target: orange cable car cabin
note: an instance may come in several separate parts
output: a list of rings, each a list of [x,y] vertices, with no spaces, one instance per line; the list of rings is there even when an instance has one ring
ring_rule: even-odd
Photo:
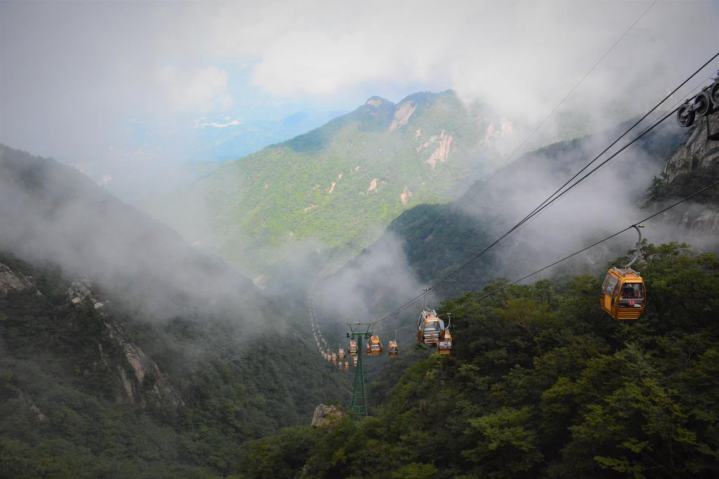
[[[367,355],[378,355],[382,354],[384,350],[381,342],[378,336],[372,335],[367,345]]]
[[[397,357],[398,355],[399,350],[398,349],[398,345],[396,340],[390,340],[388,346],[388,353],[389,357]]]
[[[600,300],[601,308],[615,319],[620,320],[635,320],[640,318],[646,307],[647,300],[645,283],[640,274],[630,267],[638,257],[641,244],[641,233],[639,229],[640,225],[633,226],[639,234],[639,240],[636,247],[637,252],[632,260],[623,268],[614,267],[609,270],[602,284],[602,294]]]
[[[437,345],[438,351],[441,355],[446,355],[450,354],[453,348],[452,336],[448,328],[445,330],[444,337],[439,341]]]
[[[444,336],[445,326],[443,321],[437,317],[437,313],[433,310],[423,310],[420,315],[418,323],[417,339],[419,344],[437,344],[442,338]]]

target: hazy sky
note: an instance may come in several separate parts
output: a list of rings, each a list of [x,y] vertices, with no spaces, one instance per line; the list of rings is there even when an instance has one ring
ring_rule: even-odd
[[[653,2],[643,1],[482,2],[478,1],[298,1],[179,2],[105,1],[2,2],[0,8],[0,141],[14,147],[72,162],[143,155],[143,161],[183,158],[199,117],[220,126],[249,119],[278,118],[299,110],[352,110],[373,94],[396,101],[413,91],[455,89],[466,98],[485,100],[503,115],[532,122],[546,114]],[[715,1],[665,1],[659,0],[570,99],[575,107],[625,98],[630,94],[640,106],[650,103],[687,76],[719,49],[719,3]],[[147,147],[161,145],[148,154]]]

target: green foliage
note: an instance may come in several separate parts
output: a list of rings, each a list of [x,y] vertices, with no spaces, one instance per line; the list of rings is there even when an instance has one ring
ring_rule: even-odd
[[[56,269],[32,267],[8,255],[0,255],[0,262],[31,278],[41,294],[31,289],[0,296],[0,478],[204,478],[226,476],[233,473],[243,442],[273,433],[281,428],[306,422],[317,403],[346,398],[337,376],[322,369],[302,367],[317,359],[312,342],[300,326],[286,326],[288,334],[277,336],[254,330],[252,341],[243,341],[248,334],[246,324],[216,318],[175,318],[165,321],[153,320],[122,310],[117,302],[99,312],[89,304],[72,305],[65,296],[69,284]],[[120,327],[125,338],[157,363],[161,377],[150,370],[131,399],[127,397],[120,373],[131,379],[135,374],[117,337],[118,329],[107,328],[110,321]],[[182,398],[183,404],[172,404],[155,391],[169,386]],[[291,302],[281,305],[289,314],[294,311]]]
[[[345,417],[338,425],[292,432],[301,435],[302,440],[287,433],[246,444],[240,466],[246,477],[358,477],[369,478],[432,477],[441,478],[628,477],[641,478],[716,477],[719,472],[719,408],[719,325],[716,321],[719,292],[719,258],[710,254],[693,254],[683,244],[644,245],[638,267],[647,283],[649,303],[645,316],[632,324],[615,321],[598,308],[599,277],[581,276],[562,282],[541,281],[529,286],[510,286],[485,301],[469,305],[452,315],[456,350],[451,357],[431,356],[407,368],[374,416],[362,420]],[[441,313],[484,293],[469,294],[446,303]],[[246,468],[262,461],[273,466],[263,475]],[[486,292],[504,283],[488,284]]]
[[[278,260],[276,248],[303,239],[314,239],[320,243],[334,266],[340,265],[376,240],[382,230],[403,211],[419,204],[445,201],[448,193],[458,182],[487,171],[500,160],[498,153],[481,142],[491,121],[484,112],[469,112],[453,92],[437,94],[424,93],[410,96],[403,102],[414,102],[415,109],[406,125],[391,128],[397,106],[385,100],[376,105],[366,105],[315,130],[286,142],[271,146],[249,156],[226,162],[188,188],[146,206],[194,242],[198,240],[206,247],[229,262],[259,274]],[[209,230],[195,231],[187,226],[181,199],[190,194],[205,201],[210,219]],[[440,161],[433,167],[426,162],[441,145],[443,134],[446,147],[453,149],[447,161]],[[449,136],[453,138],[450,146],[446,143]]]

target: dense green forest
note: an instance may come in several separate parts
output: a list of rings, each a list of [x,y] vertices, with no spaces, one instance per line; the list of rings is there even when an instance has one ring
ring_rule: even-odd
[[[423,203],[437,203],[454,196],[481,174],[489,170],[501,160],[495,144],[500,138],[499,131],[492,135],[499,122],[483,105],[465,106],[453,91],[436,94],[426,92],[410,95],[397,104],[375,96],[354,111],[333,120],[320,128],[239,159],[228,161],[187,187],[145,204],[145,209],[179,231],[192,243],[199,241],[205,251],[216,254],[229,263],[257,275],[278,261],[277,247],[296,244],[298,240],[314,239],[325,251],[326,260],[336,268],[373,243],[385,227],[403,211]],[[187,197],[196,198],[206,208],[207,225],[187,220]]]
[[[0,478],[111,478],[212,477],[225,476],[235,470],[243,441],[262,437],[286,426],[305,423],[318,403],[339,400],[343,378],[323,369],[303,367],[316,359],[300,322],[292,326],[276,318],[275,324],[258,331],[235,318],[180,316],[162,320],[149,318],[123,307],[109,295],[94,294],[107,305],[97,310],[89,300],[73,305],[66,294],[71,285],[56,266],[36,267],[3,253],[0,259],[13,273],[29,279],[33,287],[0,295]],[[136,374],[128,350],[145,366],[146,376],[136,384],[136,390],[127,395],[124,388]],[[279,306],[286,312],[295,311],[290,300]],[[137,348],[141,346],[144,356],[138,356]]]
[[[599,276],[580,276],[508,287],[485,301],[470,304],[454,314],[455,354],[448,358],[432,354],[408,368],[395,384],[387,383],[387,402],[369,418],[358,418],[348,413],[328,427],[296,427],[283,430],[281,434],[245,444],[237,471],[242,478],[312,478],[629,477],[716,477],[719,473],[719,326],[715,320],[719,302],[719,260],[714,254],[693,254],[684,244],[645,245],[638,266],[647,284],[650,298],[647,312],[639,322],[615,322],[598,307]],[[449,311],[505,284],[500,281],[487,285],[483,292],[467,294],[447,302],[439,312]]]

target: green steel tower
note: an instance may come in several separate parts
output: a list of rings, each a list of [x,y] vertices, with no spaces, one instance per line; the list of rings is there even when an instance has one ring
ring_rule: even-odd
[[[358,349],[357,353],[358,359],[358,363],[355,372],[352,399],[352,410],[361,416],[368,416],[368,408],[365,383],[365,379],[363,367],[363,353],[365,342],[372,334],[370,330],[372,323],[348,323],[352,338],[356,340]]]

